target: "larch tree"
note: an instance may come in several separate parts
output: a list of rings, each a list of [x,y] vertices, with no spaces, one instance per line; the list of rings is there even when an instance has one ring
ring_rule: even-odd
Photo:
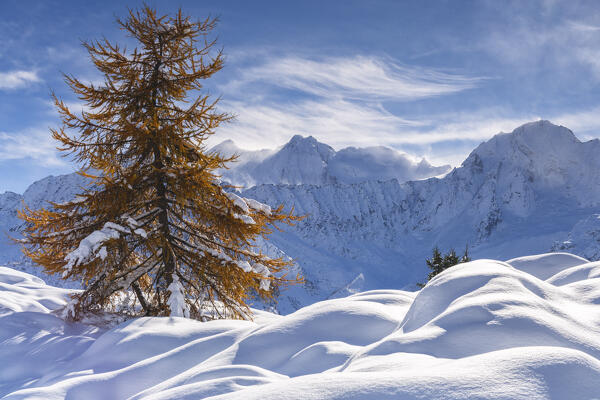
[[[119,26],[140,44],[131,52],[106,40],[83,43],[93,63],[104,78],[102,85],[87,84],[71,75],[65,75],[66,82],[87,108],[77,115],[57,96],[53,96],[63,122],[62,127],[51,131],[64,154],[73,156],[91,182],[74,200],[38,210],[24,208],[19,214],[27,223],[22,241],[25,254],[51,274],[61,274],[63,278],[81,280],[84,290],[73,298],[66,311],[67,317],[76,319],[89,312],[122,308],[132,314],[184,316],[200,319],[207,317],[248,317],[248,300],[256,297],[272,301],[277,287],[299,281],[299,276],[289,280],[286,275],[290,262],[280,258],[270,258],[256,249],[255,240],[272,232],[278,222],[291,224],[300,217],[283,212],[283,206],[273,210],[255,200],[242,198],[222,186],[215,171],[233,160],[205,150],[205,141],[230,115],[217,111],[216,102],[203,92],[203,81],[223,67],[223,54],[208,37],[216,23],[215,18],[197,22],[179,13],[173,17],[159,16],[155,10],[145,7],[139,11],[130,11],[127,20],[117,20]]]

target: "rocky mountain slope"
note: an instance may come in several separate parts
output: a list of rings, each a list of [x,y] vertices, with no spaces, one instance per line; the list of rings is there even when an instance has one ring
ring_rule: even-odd
[[[572,229],[595,212],[600,204],[600,163],[596,156],[600,150],[600,141],[580,142],[568,128],[556,126],[547,121],[539,121],[519,127],[511,133],[499,134],[476,148],[462,164],[444,177],[401,184],[394,180],[383,182],[371,181],[357,184],[303,185],[259,185],[244,192],[244,196],[275,204],[293,204],[298,213],[306,213],[310,216],[296,227],[274,237],[274,244],[299,261],[320,295],[331,293],[360,277],[355,289],[383,287],[410,288],[425,275],[424,259],[436,245],[443,249],[453,247],[461,251],[468,243],[472,256],[491,258],[514,257],[533,252],[547,251],[567,237]],[[577,252],[579,247],[598,247],[584,238],[583,243],[568,250]],[[586,255],[592,255],[593,250],[587,249]]]

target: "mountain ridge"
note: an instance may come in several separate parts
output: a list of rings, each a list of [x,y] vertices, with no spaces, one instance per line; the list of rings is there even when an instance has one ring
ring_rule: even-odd
[[[312,136],[305,137],[295,134],[287,143],[275,150],[267,150],[247,151],[240,148],[231,140],[227,140],[211,148],[210,150],[228,156],[236,154],[240,157],[227,168],[219,171],[224,181],[247,188],[260,184],[313,184],[320,185],[332,183],[356,183],[373,179],[384,180],[396,178],[401,181],[426,178],[447,173],[450,169],[450,165],[432,166],[424,157],[418,161],[409,155],[384,146],[356,147],[347,147],[337,151],[327,144],[320,142]]]
[[[297,261],[307,280],[307,284],[284,293],[280,306],[281,312],[289,312],[301,306],[326,298],[332,294],[343,295],[346,287],[353,291],[386,287],[411,289],[426,276],[424,261],[435,245],[443,249],[453,247],[460,251],[467,244],[473,257],[500,258],[565,249],[575,253],[581,248],[585,255],[600,254],[596,233],[587,231],[597,229],[594,221],[582,223],[598,212],[600,204],[600,162],[595,156],[600,149],[600,141],[580,142],[570,130],[545,121],[537,121],[517,128],[512,133],[500,133],[475,148],[461,165],[439,178],[402,182],[396,179],[294,184],[260,184],[244,190],[243,195],[276,206],[282,203],[294,208],[298,214],[309,214],[305,220],[270,236],[270,251],[281,251]],[[80,182],[68,176],[47,178],[31,186],[26,197],[38,204],[44,200],[63,201],[74,195]],[[19,225],[14,207],[23,200],[14,194],[0,195],[0,224],[4,230],[17,229]],[[317,148],[317,140],[297,137],[289,142],[297,154],[302,146],[322,161],[331,159],[330,146]],[[16,254],[14,245],[2,253],[3,259]],[[309,180],[317,176],[321,168],[303,176]],[[570,239],[570,247],[559,247]]]

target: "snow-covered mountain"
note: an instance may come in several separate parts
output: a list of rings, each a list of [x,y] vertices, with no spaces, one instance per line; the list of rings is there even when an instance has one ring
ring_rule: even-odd
[[[296,260],[306,276],[306,285],[284,292],[280,310],[286,312],[316,301],[362,290],[378,288],[414,288],[415,283],[425,279],[426,271],[424,260],[436,244],[443,250],[453,247],[460,252],[468,243],[471,254],[476,257],[503,259],[564,248],[571,252],[595,258],[600,246],[593,231],[591,216],[600,211],[600,140],[581,142],[566,128],[554,125],[547,121],[538,121],[521,126],[510,133],[501,133],[476,148],[459,167],[442,177],[404,182],[397,179],[376,179],[376,163],[369,164],[365,155],[374,150],[346,149],[337,152],[311,138],[295,137],[278,152],[257,152],[243,156],[247,160],[232,172],[240,174],[250,171],[248,176],[260,176],[263,181],[274,180],[278,184],[260,184],[245,190],[242,194],[274,206],[283,203],[308,217],[294,227],[284,227],[284,232],[274,232],[269,241],[271,251],[281,250]],[[43,198],[59,202],[73,195],[82,182],[80,176],[70,175],[36,182],[22,197],[13,193],[0,194],[0,225],[3,230],[18,230],[19,223],[13,214],[23,199],[39,205]],[[331,171],[344,170],[343,165],[354,165],[353,157],[360,158],[361,172],[343,172],[345,182],[331,178]],[[13,244],[3,250],[0,261],[19,253]],[[283,178],[304,184],[281,184]],[[570,247],[559,247],[569,240],[577,245]],[[383,158],[378,152],[373,159],[380,163]],[[234,152],[233,143],[222,144]]]
[[[18,218],[17,211],[26,205],[33,209],[48,207],[50,202],[60,203],[73,199],[90,181],[76,173],[57,176],[49,176],[33,183],[28,188],[22,195],[12,192],[7,192],[0,194],[0,261],[4,265],[8,265],[17,269],[34,273],[42,277],[51,284],[66,287],[76,287],[78,283],[62,281],[58,276],[45,276],[38,267],[33,267],[29,261],[23,258],[21,248],[10,239],[19,237],[25,222]]]
[[[304,185],[260,185],[245,191],[244,195],[275,205],[281,203],[293,205],[299,214],[309,214],[308,218],[285,232],[274,235],[272,242],[301,264],[318,297],[332,292],[361,276],[357,290],[384,287],[410,288],[425,275],[424,260],[436,245],[443,249],[453,247],[460,251],[468,244],[473,256],[490,258],[515,257],[532,252],[548,252],[557,241],[563,240],[578,222],[588,218],[600,207],[600,161],[596,156],[600,150],[600,142],[596,140],[582,143],[566,128],[554,125],[547,121],[539,121],[521,126],[510,133],[499,134],[476,148],[462,164],[444,177],[401,183],[395,180],[380,182],[370,181],[356,184]]]
[[[577,223],[563,240],[556,241],[552,247],[552,251],[566,251],[576,253],[586,258],[594,260],[600,260],[600,214],[595,214],[583,219]]]
[[[440,273],[420,291],[376,290],[316,303],[285,316],[256,311],[254,321],[221,320],[202,322],[176,317],[137,318],[114,324],[114,315],[98,314],[79,323],[67,323],[58,317],[73,291],[48,286],[39,278],[0,266],[0,398],[8,400],[27,399],[166,399],[270,399],[293,400],[437,399],[588,400],[598,398],[600,377],[600,263],[563,253],[523,257],[507,261],[481,260],[461,264]]]
[[[443,174],[450,170],[450,166],[432,166],[426,159],[416,160],[408,155],[384,146],[360,148],[350,147],[336,151],[331,147],[318,141],[311,136],[307,137],[296,135],[286,144],[277,150],[246,151],[238,147],[230,139],[210,149],[226,156],[239,155],[238,160],[230,165],[229,169],[220,171],[224,181],[248,188],[260,184],[307,184],[320,185],[332,183],[354,183],[372,180],[383,180],[396,179],[402,182],[427,178]]]

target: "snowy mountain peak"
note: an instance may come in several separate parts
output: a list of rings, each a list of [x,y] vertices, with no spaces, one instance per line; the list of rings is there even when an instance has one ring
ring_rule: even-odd
[[[237,146],[233,140],[229,139],[218,144],[210,149],[211,152],[215,152],[221,154],[222,156],[229,157],[235,154],[239,154],[244,151]]]
[[[327,161],[336,152],[333,148],[326,144],[319,142],[312,136],[304,137],[300,135],[294,135],[288,143],[283,146],[280,152],[287,156],[291,155],[290,152],[299,153],[303,155],[303,156],[310,155],[318,156],[322,161]]]
[[[47,177],[35,182],[24,192],[23,197],[24,203],[33,208],[37,208],[48,207],[48,201],[59,202],[65,202],[73,199],[75,195],[81,192],[88,183],[88,179],[76,173],[56,176],[51,175]]]
[[[312,136],[306,137],[296,135],[277,152],[266,158],[253,172],[257,178],[255,182],[266,183],[300,184],[304,183],[315,184],[327,183],[326,165],[330,158],[334,156],[335,150],[326,144],[319,142]]]
[[[216,148],[222,146],[231,146],[238,147],[232,139],[227,139],[223,141],[216,146],[214,147]]]
[[[423,179],[447,173],[451,166],[433,166],[424,159],[420,160],[391,148],[380,146],[361,148],[349,147],[336,151],[330,146],[317,140],[312,136],[304,137],[296,134],[284,145],[275,151],[248,152],[238,148],[231,140],[223,142],[211,149],[225,155],[240,154],[238,161],[231,165],[229,170],[221,171],[224,180],[234,184],[248,188],[260,184],[300,184],[355,183],[373,180],[385,180],[396,179],[400,182]]]
[[[564,127],[553,124],[550,121],[544,120],[537,121],[525,124],[515,129],[512,133],[517,140],[535,150],[545,150],[550,147],[555,151],[560,151],[561,147],[565,145],[570,146],[581,143],[576,137],[572,131]]]
[[[292,137],[288,143],[288,145],[298,145],[304,143],[313,144],[311,145],[315,145],[319,142],[312,136],[304,137],[304,136],[297,134]]]
[[[561,125],[556,125],[548,120],[540,120],[526,123],[514,129],[512,134],[523,136],[540,136],[540,135],[548,137],[557,136],[567,137],[575,141],[580,141],[575,136],[571,130]]]
[[[580,142],[571,131],[563,126],[555,125],[548,121],[542,120],[520,126],[510,133],[500,133],[477,147],[462,164],[465,170],[458,173],[479,175],[484,179],[493,179],[498,182],[503,181],[505,185],[512,184],[513,188],[520,187],[519,193],[534,190],[553,190],[560,189],[560,194],[568,198],[575,198],[580,205],[597,205],[600,198],[600,178],[597,172],[600,168],[600,160],[596,157],[600,149],[600,142],[596,141]]]
[[[546,120],[541,120],[522,125],[514,130],[510,133],[500,133],[496,135],[488,141],[483,143],[475,149],[472,153],[478,154],[481,158],[495,160],[499,158],[508,159],[515,156],[515,153],[520,153],[530,157],[545,158],[549,155],[558,157],[567,156],[575,149],[578,151],[581,143],[575,136],[572,131],[562,126],[555,125]]]

